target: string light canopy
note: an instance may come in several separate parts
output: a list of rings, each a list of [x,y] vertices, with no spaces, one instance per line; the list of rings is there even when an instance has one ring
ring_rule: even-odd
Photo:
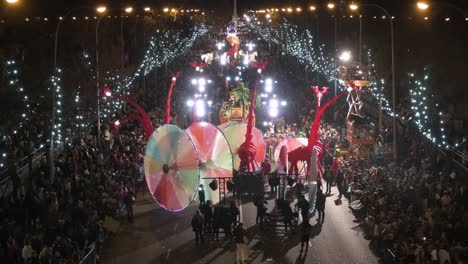
[[[430,93],[429,84],[429,70],[426,66],[424,69],[424,76],[421,80],[416,78],[414,73],[409,73],[409,79],[411,103],[411,109],[413,112],[413,120],[421,134],[434,144],[437,144],[438,147],[445,148],[449,147],[447,141],[442,112],[440,111],[439,106],[435,101],[434,95]]]
[[[6,83],[6,87],[10,90],[15,90],[18,96],[22,102],[23,106],[23,110],[20,110],[19,122],[17,126],[13,127],[11,131],[6,134],[0,136],[0,141],[7,140],[11,139],[12,134],[17,134],[18,130],[23,126],[23,124],[29,120],[30,109],[30,105],[29,98],[26,94],[22,85],[19,80],[19,74],[18,65],[15,60],[7,60],[5,64],[5,70],[4,68]],[[3,160],[8,158],[8,153],[5,152],[0,155],[0,161],[1,167],[5,166]]]
[[[51,90],[52,88],[55,103],[54,106],[52,119],[52,123],[51,142],[58,144],[62,144],[62,100],[63,100],[61,83],[62,79],[62,75],[63,73],[61,69],[57,68],[51,78],[50,83],[51,81],[51,87],[48,89]]]
[[[308,30],[300,31],[297,26],[291,24],[284,18],[284,22],[274,25],[270,23],[266,24],[258,22],[256,18],[251,20],[247,24],[253,31],[266,41],[271,41],[278,45],[282,45],[284,54],[293,57],[308,70],[317,72],[325,76],[329,82],[333,82],[337,77],[337,71],[335,67],[333,58],[325,56],[323,50],[324,44],[319,45],[317,49],[314,44],[314,39],[311,32]]]
[[[143,60],[136,72],[125,85],[128,89],[136,79],[141,76],[145,76],[150,73],[153,69],[157,68],[166,63],[171,61],[177,57],[183,55],[185,51],[191,47],[197,39],[207,33],[209,29],[206,24],[202,23],[202,24],[193,26],[190,30],[186,31],[162,30],[157,30],[149,42],[149,46],[145,53]]]

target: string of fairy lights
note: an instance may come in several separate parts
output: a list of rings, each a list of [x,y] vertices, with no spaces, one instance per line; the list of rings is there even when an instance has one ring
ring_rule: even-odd
[[[378,100],[382,100],[382,110],[392,116],[394,115],[394,112],[391,106],[390,102],[386,97],[383,92],[385,87],[385,83],[384,79],[382,79],[378,80],[376,76],[377,76],[375,65],[373,62],[372,55],[372,51],[369,49],[367,53],[368,67],[368,73],[370,84],[368,87],[368,91]],[[398,117],[398,114],[395,115]]]
[[[16,91],[23,104],[23,109],[20,113],[19,123],[13,127],[12,131],[7,132],[3,135],[1,135],[1,141],[6,141],[10,139],[12,135],[17,134],[18,130],[23,126],[23,124],[29,120],[30,108],[31,106],[29,101],[29,97],[27,96],[23,87],[19,80],[19,74],[18,65],[15,60],[7,60],[5,64],[5,69],[4,69],[6,80],[6,85],[8,89]],[[6,158],[7,160],[10,153],[2,152],[0,158],[0,168],[4,167]]]
[[[409,76],[409,80],[411,103],[411,109],[413,112],[413,120],[421,134],[427,138],[430,141],[439,147],[448,148],[449,146],[447,142],[446,133],[444,126],[443,115],[439,108],[439,104],[435,102],[434,95],[430,93],[429,84],[429,69],[425,66],[422,80],[416,79],[415,74],[410,72]],[[435,132],[438,127],[439,131]]]
[[[285,19],[284,19],[283,23],[279,23],[277,26],[260,22],[255,16],[245,16],[248,26],[265,41],[270,41],[283,47],[283,51],[288,55],[294,58],[308,70],[317,72],[326,76],[327,80],[331,82],[336,81],[337,71],[335,68],[334,59],[324,55],[324,44],[319,44],[317,49],[315,46],[315,42],[312,34],[308,29],[300,31],[297,26],[290,23]]]
[[[61,82],[63,73],[61,69],[57,68],[54,73],[51,77],[50,81],[51,87],[48,89],[53,91],[54,103],[53,108],[52,121],[51,144],[55,143],[59,145],[62,143],[62,99],[63,101]]]
[[[139,77],[148,75],[152,70],[161,66],[173,60],[177,57],[180,56],[193,45],[196,40],[208,32],[210,27],[203,23],[202,24],[193,26],[187,35],[183,31],[164,30],[158,29],[151,38],[148,49],[146,51],[142,62],[133,76],[128,81],[125,85],[126,86],[125,90],[128,91],[133,82]]]

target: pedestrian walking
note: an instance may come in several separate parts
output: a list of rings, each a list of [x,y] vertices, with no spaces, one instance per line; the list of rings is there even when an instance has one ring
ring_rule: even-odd
[[[299,200],[296,205],[300,210],[301,211],[302,221],[304,222],[308,222],[308,217],[310,206],[309,202],[306,200],[304,195],[300,195]]]
[[[222,207],[218,205],[216,205],[214,209],[213,220],[213,228],[212,237],[217,239],[218,241],[219,235],[219,230],[222,226],[223,217],[222,212]]]
[[[324,222],[325,215],[324,211],[325,209],[326,197],[323,193],[321,189],[318,189],[317,193],[316,202],[316,208],[318,212],[318,221],[322,223]]]
[[[200,206],[201,208],[201,212],[203,213],[204,219],[204,234],[211,234],[212,230],[213,216],[213,210],[211,206],[211,200],[207,200],[206,203],[206,204]]]
[[[265,214],[266,214],[266,208],[265,204],[267,204],[267,202],[263,200],[263,198],[262,197],[258,197],[255,203],[256,209],[257,207],[256,224],[260,224],[261,228],[263,226]]]
[[[238,208],[235,203],[236,202],[231,201],[230,205],[230,209],[232,218],[232,222],[234,226],[236,225],[240,214],[240,212]]]
[[[241,264],[245,263],[247,256],[247,243],[248,243],[247,239],[246,232],[243,228],[243,224],[239,222],[239,224],[236,228],[234,234],[235,232],[236,252],[236,262],[237,264]]]
[[[331,188],[333,184],[333,171],[332,173],[331,169],[329,165],[325,171],[325,175],[324,176],[326,183],[326,189],[325,194],[330,194],[331,192]]]
[[[339,194],[338,198],[341,199],[343,191],[343,185],[344,175],[342,169],[339,169],[337,173],[336,182],[339,193]]]
[[[204,205],[205,203],[205,195],[204,186],[201,184],[200,184],[198,189],[198,193],[200,205]]]
[[[301,255],[305,246],[305,254],[307,254],[308,248],[308,244],[311,232],[311,227],[309,223],[307,222],[303,222],[301,226],[301,248],[300,253]]]
[[[196,244],[198,244],[198,243],[200,239],[203,244],[204,242],[204,240],[202,232],[203,228],[203,218],[199,210],[197,210],[193,218],[192,219],[192,223],[191,221],[192,228],[195,233]]]

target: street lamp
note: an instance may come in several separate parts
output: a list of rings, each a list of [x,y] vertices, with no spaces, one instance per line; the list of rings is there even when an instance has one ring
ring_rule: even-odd
[[[454,9],[462,15],[465,19],[465,21],[468,21],[468,15],[464,10],[453,4],[449,2],[436,2],[436,4],[446,5]],[[416,5],[419,10],[424,11],[428,9],[430,7],[428,3],[423,1],[419,1]],[[451,19],[449,18],[444,20],[448,22]]]
[[[98,6],[96,9],[97,12],[101,14],[105,12],[106,12],[107,8],[106,6]]]
[[[132,13],[133,12],[133,8],[131,7],[126,7],[125,10],[126,13]]]
[[[149,7],[145,7],[144,10],[146,12],[151,12],[151,8]]]
[[[427,10],[429,8],[429,4],[428,3],[423,1],[419,1],[418,3],[417,1],[417,5],[418,9],[423,10]]]
[[[309,7],[310,12],[311,11],[315,11],[316,10],[316,6],[313,5]]]
[[[331,2],[327,4],[327,8],[331,10],[335,8],[335,4],[332,2]]]
[[[350,7],[351,10],[355,11],[360,7],[355,3],[351,3],[349,7]]]
[[[392,104],[393,112],[392,119],[393,141],[393,156],[395,163],[397,160],[397,150],[396,117],[396,102],[395,79],[395,68],[394,45],[394,29],[393,20],[389,13],[385,8],[380,5],[376,4],[366,4],[366,6],[372,6],[377,8],[383,11],[389,19],[388,19],[390,24],[391,42],[391,61],[392,83]],[[424,2],[419,2],[422,3]]]
[[[9,4],[15,4],[19,3],[19,0],[7,0],[5,1]]]

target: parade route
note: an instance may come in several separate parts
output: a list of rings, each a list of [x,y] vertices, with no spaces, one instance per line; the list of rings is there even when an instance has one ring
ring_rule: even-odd
[[[106,243],[101,258],[104,263],[114,264],[123,263],[152,263],[156,264],[169,263],[173,264],[184,263],[207,263],[220,264],[235,263],[236,252],[234,242],[226,242],[222,233],[219,241],[206,240],[204,244],[196,245],[190,222],[197,207],[195,203],[180,213],[171,213],[157,207],[148,194],[137,200],[135,208],[135,222],[127,227],[122,227],[120,232]],[[334,201],[337,195],[337,191],[335,187],[326,202],[325,219],[323,224],[317,223],[316,218],[311,219],[312,231],[307,255],[300,254],[300,248],[299,231],[292,233],[285,234],[283,225],[275,227],[270,222],[262,232],[255,224],[256,207],[251,202],[244,203],[244,227],[247,231],[249,239],[249,263],[378,263],[378,259],[369,248],[370,241],[364,239],[363,233],[347,205],[348,201],[344,199],[342,205],[335,205]],[[267,204],[270,210],[273,206],[274,200],[270,199]]]

